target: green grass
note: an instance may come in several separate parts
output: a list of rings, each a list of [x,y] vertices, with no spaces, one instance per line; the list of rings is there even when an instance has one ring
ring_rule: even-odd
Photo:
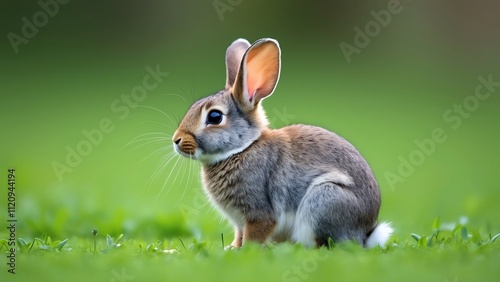
[[[222,250],[222,240],[200,241],[189,236],[151,241],[120,235],[115,238],[89,230],[87,236],[75,236],[56,241],[49,236],[30,239],[18,238],[19,249],[17,253],[18,265],[15,281],[90,281],[161,281],[230,281],[236,279],[240,281],[328,281],[332,280],[349,281],[368,280],[375,281],[394,281],[398,280],[421,281],[497,281],[499,275],[497,267],[500,256],[500,234],[489,233],[485,228],[470,228],[462,218],[460,223],[440,223],[437,218],[425,234],[409,234],[402,238],[396,236],[392,238],[386,249],[376,248],[367,250],[354,243],[344,243],[318,249],[306,249],[299,245],[286,244],[268,245],[249,244],[238,250]],[[1,250],[5,252],[7,240],[1,240]],[[224,234],[225,245],[231,234]],[[4,271],[0,277],[12,277]]]

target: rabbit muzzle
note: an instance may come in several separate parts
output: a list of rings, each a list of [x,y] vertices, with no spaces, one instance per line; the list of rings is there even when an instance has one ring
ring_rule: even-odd
[[[196,149],[198,145],[194,137],[190,134],[189,133],[177,130],[174,134],[172,140],[174,144],[174,148],[176,152],[185,157],[190,158],[194,158],[195,152],[196,154]]]

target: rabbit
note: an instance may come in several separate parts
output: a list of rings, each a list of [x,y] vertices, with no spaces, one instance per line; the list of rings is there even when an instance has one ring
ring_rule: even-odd
[[[215,208],[233,224],[235,236],[229,248],[238,248],[248,241],[262,243],[287,241],[301,244],[305,247],[319,247],[327,245],[330,237],[335,243],[347,240],[355,241],[367,248],[385,245],[394,230],[389,223],[377,221],[381,200],[379,187],[370,167],[354,146],[338,135],[323,128],[301,124],[287,126],[280,129],[270,129],[261,101],[270,96],[274,91],[280,76],[281,52],[278,42],[270,38],[262,38],[251,45],[246,39],[237,39],[226,50],[226,84],[224,89],[193,104],[182,119],[172,138],[175,151],[181,155],[201,162],[204,191]]]

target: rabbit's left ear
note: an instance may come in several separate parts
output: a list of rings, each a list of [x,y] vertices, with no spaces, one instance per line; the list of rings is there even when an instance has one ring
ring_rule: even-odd
[[[246,40],[241,38],[236,40],[227,48],[225,61],[226,63],[226,84],[225,89],[227,90],[232,87],[236,78],[241,62],[246,50],[250,47],[250,43]]]
[[[277,40],[266,38],[257,41],[252,45],[248,49],[244,55],[241,63],[239,71],[234,84],[232,93],[236,101],[246,110],[252,110],[262,99],[267,97],[273,93],[279,79],[280,73],[280,48]]]

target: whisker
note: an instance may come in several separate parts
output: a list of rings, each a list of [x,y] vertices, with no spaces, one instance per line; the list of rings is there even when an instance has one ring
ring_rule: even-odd
[[[176,206],[178,206],[184,197],[188,189],[188,184],[192,176],[191,173],[192,173],[193,165],[193,160],[189,159],[191,160],[187,160],[188,164],[188,170],[187,168],[188,174],[186,180],[186,182],[183,188],[184,188],[183,192],[180,198],[175,205]]]
[[[179,171],[180,173],[182,170],[182,175],[181,179],[182,179],[185,173],[185,169],[184,171],[182,168],[184,161],[184,159],[179,157],[180,162],[181,166],[181,169],[175,171],[177,171],[177,174],[176,172],[175,176],[171,183],[175,183],[179,175]],[[165,193],[166,196],[172,188],[173,186],[174,185],[170,185],[170,186]],[[177,169],[176,168],[176,166],[175,164],[173,170]]]
[[[154,110],[159,112],[165,116],[169,119],[175,124],[175,122],[172,117],[163,111],[155,107],[143,105],[138,105],[137,107],[145,108]]]
[[[158,132],[150,132],[141,134],[131,139],[131,141],[138,139],[144,136],[153,135],[157,135],[169,137],[170,135],[164,132],[156,131]]]
[[[191,95],[193,102],[196,100],[195,93],[196,93],[195,89],[195,85],[193,77],[190,79],[192,80],[191,83]]]
[[[195,96],[194,93],[194,87],[193,82],[191,82],[189,91],[183,90],[185,89],[180,88],[180,90],[184,96],[185,96],[189,97],[191,104],[192,104],[198,100]]]
[[[185,194],[187,190],[186,187],[184,187],[183,192],[181,196],[175,205],[175,206],[179,206],[178,205],[184,197]],[[186,173],[186,171],[187,170],[183,169],[184,164],[183,166],[182,164],[181,168],[183,171],[182,176],[180,180],[181,184],[182,182],[183,179],[184,181],[184,177]],[[183,160],[182,163],[185,163],[186,160]],[[189,174],[189,169],[188,172]]]
[[[170,172],[168,176],[164,182],[160,191],[157,196],[155,200],[155,204],[158,200],[160,195],[162,194],[165,187],[172,174],[176,167],[180,159],[180,156],[177,156],[177,159],[175,163],[174,164],[173,168]]]
[[[162,158],[156,167],[151,175],[148,179],[143,187],[146,191],[148,191],[155,179],[157,174],[161,171],[161,169],[168,160],[169,158],[169,153]]]
[[[172,146],[165,146],[167,147],[162,147],[152,152],[142,159],[141,162],[145,161],[147,159],[153,155],[163,151],[170,151],[170,150]]]
[[[172,151],[172,152],[169,153],[165,155],[166,156],[162,159],[157,167],[146,183],[147,188],[145,189],[148,190],[158,177],[161,173],[175,157],[176,155],[176,153]]]
[[[140,142],[145,140],[149,140],[149,138],[164,138],[164,140],[171,140],[171,136],[168,134],[161,132],[149,132],[151,133],[147,133],[141,134],[135,137],[126,143],[122,148],[122,149],[134,143]],[[156,137],[150,137],[142,139],[141,138],[149,135],[156,135]]]
[[[172,96],[180,98],[185,102],[188,104],[189,104],[189,101],[183,96],[179,94],[171,93],[167,94],[163,94],[162,96]]]
[[[147,138],[145,139],[137,140],[137,142],[145,142],[140,144],[139,144],[130,149],[129,152],[135,150],[139,148],[150,144],[161,143],[165,146],[161,146],[163,147],[170,148],[174,146],[170,143],[172,142],[170,138]]]
[[[174,129],[175,128],[170,125],[165,123],[164,123],[156,121],[150,120],[146,121],[141,122],[141,124],[148,123],[153,123],[161,125],[166,127],[170,129]]]
[[[171,137],[161,136],[157,137],[150,137],[139,139],[132,141],[127,144],[129,146],[135,143],[143,142],[144,141],[148,141],[148,142],[153,140],[154,141],[168,141],[167,145],[171,145]]]

